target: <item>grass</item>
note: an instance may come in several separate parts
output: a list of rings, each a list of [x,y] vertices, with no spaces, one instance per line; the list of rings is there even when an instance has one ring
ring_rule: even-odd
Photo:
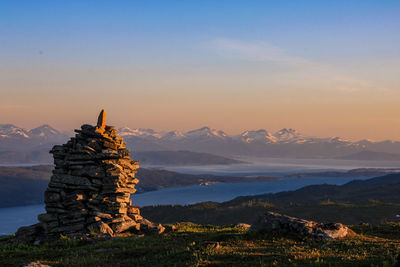
[[[185,206],[177,205],[173,206],[169,205],[151,206],[141,208],[141,214],[149,220],[159,222],[164,224],[182,221],[189,221],[201,224],[226,225],[230,224],[243,223],[251,224],[255,221],[268,210],[295,217],[324,222],[340,222],[347,225],[358,224],[361,222],[371,223],[377,225],[389,221],[400,220],[395,217],[399,213],[400,207],[400,202],[393,203],[371,200],[361,203],[354,202],[334,201],[330,200],[306,203],[287,203],[271,202],[259,199],[238,199],[222,203],[204,202]]]
[[[21,266],[26,263],[34,261],[54,266],[184,266],[349,266],[391,266],[400,250],[400,226],[396,224],[387,224],[376,227],[368,225],[353,226],[354,231],[364,234],[352,238],[335,241],[319,241],[308,239],[301,239],[295,236],[284,236],[278,233],[264,232],[249,232],[245,229],[233,226],[222,226],[200,225],[189,223],[179,223],[175,231],[159,236],[132,237],[118,238],[93,242],[63,239],[59,244],[46,244],[39,246],[35,246],[16,244],[0,244],[0,266]],[[397,232],[393,236],[387,233],[391,231]],[[371,237],[372,232],[379,237]]]

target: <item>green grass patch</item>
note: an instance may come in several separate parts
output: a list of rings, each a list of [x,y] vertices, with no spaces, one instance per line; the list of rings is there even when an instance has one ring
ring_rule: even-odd
[[[40,262],[55,266],[289,266],[391,266],[400,250],[400,240],[396,238],[381,238],[393,231],[400,234],[398,224],[388,224],[373,228],[368,225],[360,225],[352,227],[355,231],[364,234],[350,239],[331,241],[319,241],[284,235],[272,232],[249,232],[242,228],[230,226],[199,225],[191,223],[178,223],[176,231],[159,236],[131,237],[117,238],[92,242],[65,239],[58,244],[46,244],[38,246],[15,244],[0,244],[0,266],[20,266],[29,262]],[[382,236],[378,239],[368,235],[378,233]]]

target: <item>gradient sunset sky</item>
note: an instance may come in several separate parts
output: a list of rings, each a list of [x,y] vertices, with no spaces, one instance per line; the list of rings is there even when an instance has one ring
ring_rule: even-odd
[[[46,123],[62,130],[70,130],[84,123],[95,123],[99,111],[104,107],[108,113],[108,125],[151,128],[158,130],[187,130],[201,127],[205,125],[235,134],[245,130],[264,128],[272,132],[287,126],[313,136],[340,136],[354,140],[368,138],[378,140],[389,139],[400,140],[400,1],[234,1],[21,1],[1,0],[0,5],[0,123],[12,123],[28,129]]]

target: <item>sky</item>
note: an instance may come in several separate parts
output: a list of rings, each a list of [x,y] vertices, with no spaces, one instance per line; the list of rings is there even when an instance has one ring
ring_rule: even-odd
[[[243,1],[237,0],[161,1],[15,1],[1,0],[0,8],[0,123],[11,123],[28,129],[47,123],[60,130],[70,130],[86,123],[95,124],[99,111],[103,108],[107,110],[108,124],[120,127],[187,130],[208,126],[234,134],[247,130],[263,128],[273,132],[285,127],[292,128],[311,136],[339,136],[351,139],[400,140],[400,1],[341,0],[335,1]]]

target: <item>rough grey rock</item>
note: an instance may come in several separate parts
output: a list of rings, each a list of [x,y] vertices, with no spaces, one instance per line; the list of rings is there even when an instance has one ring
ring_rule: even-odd
[[[161,234],[165,231],[165,227],[164,227],[160,224],[156,224],[148,220],[143,218],[144,219],[139,220],[140,226],[140,231],[144,233],[155,234]]]
[[[94,232],[97,233],[106,235],[113,236],[114,232],[107,224],[101,221],[97,221],[99,222],[89,225],[88,228],[89,230]]]
[[[343,238],[347,236],[356,234],[352,230],[340,223],[321,223],[292,217],[272,212],[268,212],[260,217],[258,221],[252,225],[251,230],[275,230],[287,233],[291,233],[296,234],[307,237],[315,238],[328,239],[334,239]]]
[[[19,228],[14,238],[13,237],[13,241],[21,243],[31,243],[33,244],[35,242],[39,235],[43,230],[43,229],[40,223],[29,226],[27,226]]]
[[[236,224],[236,227],[243,228],[247,228],[245,229],[251,228],[251,225],[249,224],[243,223],[240,223]]]
[[[38,262],[32,262],[28,263],[22,266],[25,267],[51,267],[50,265],[42,264]]]

